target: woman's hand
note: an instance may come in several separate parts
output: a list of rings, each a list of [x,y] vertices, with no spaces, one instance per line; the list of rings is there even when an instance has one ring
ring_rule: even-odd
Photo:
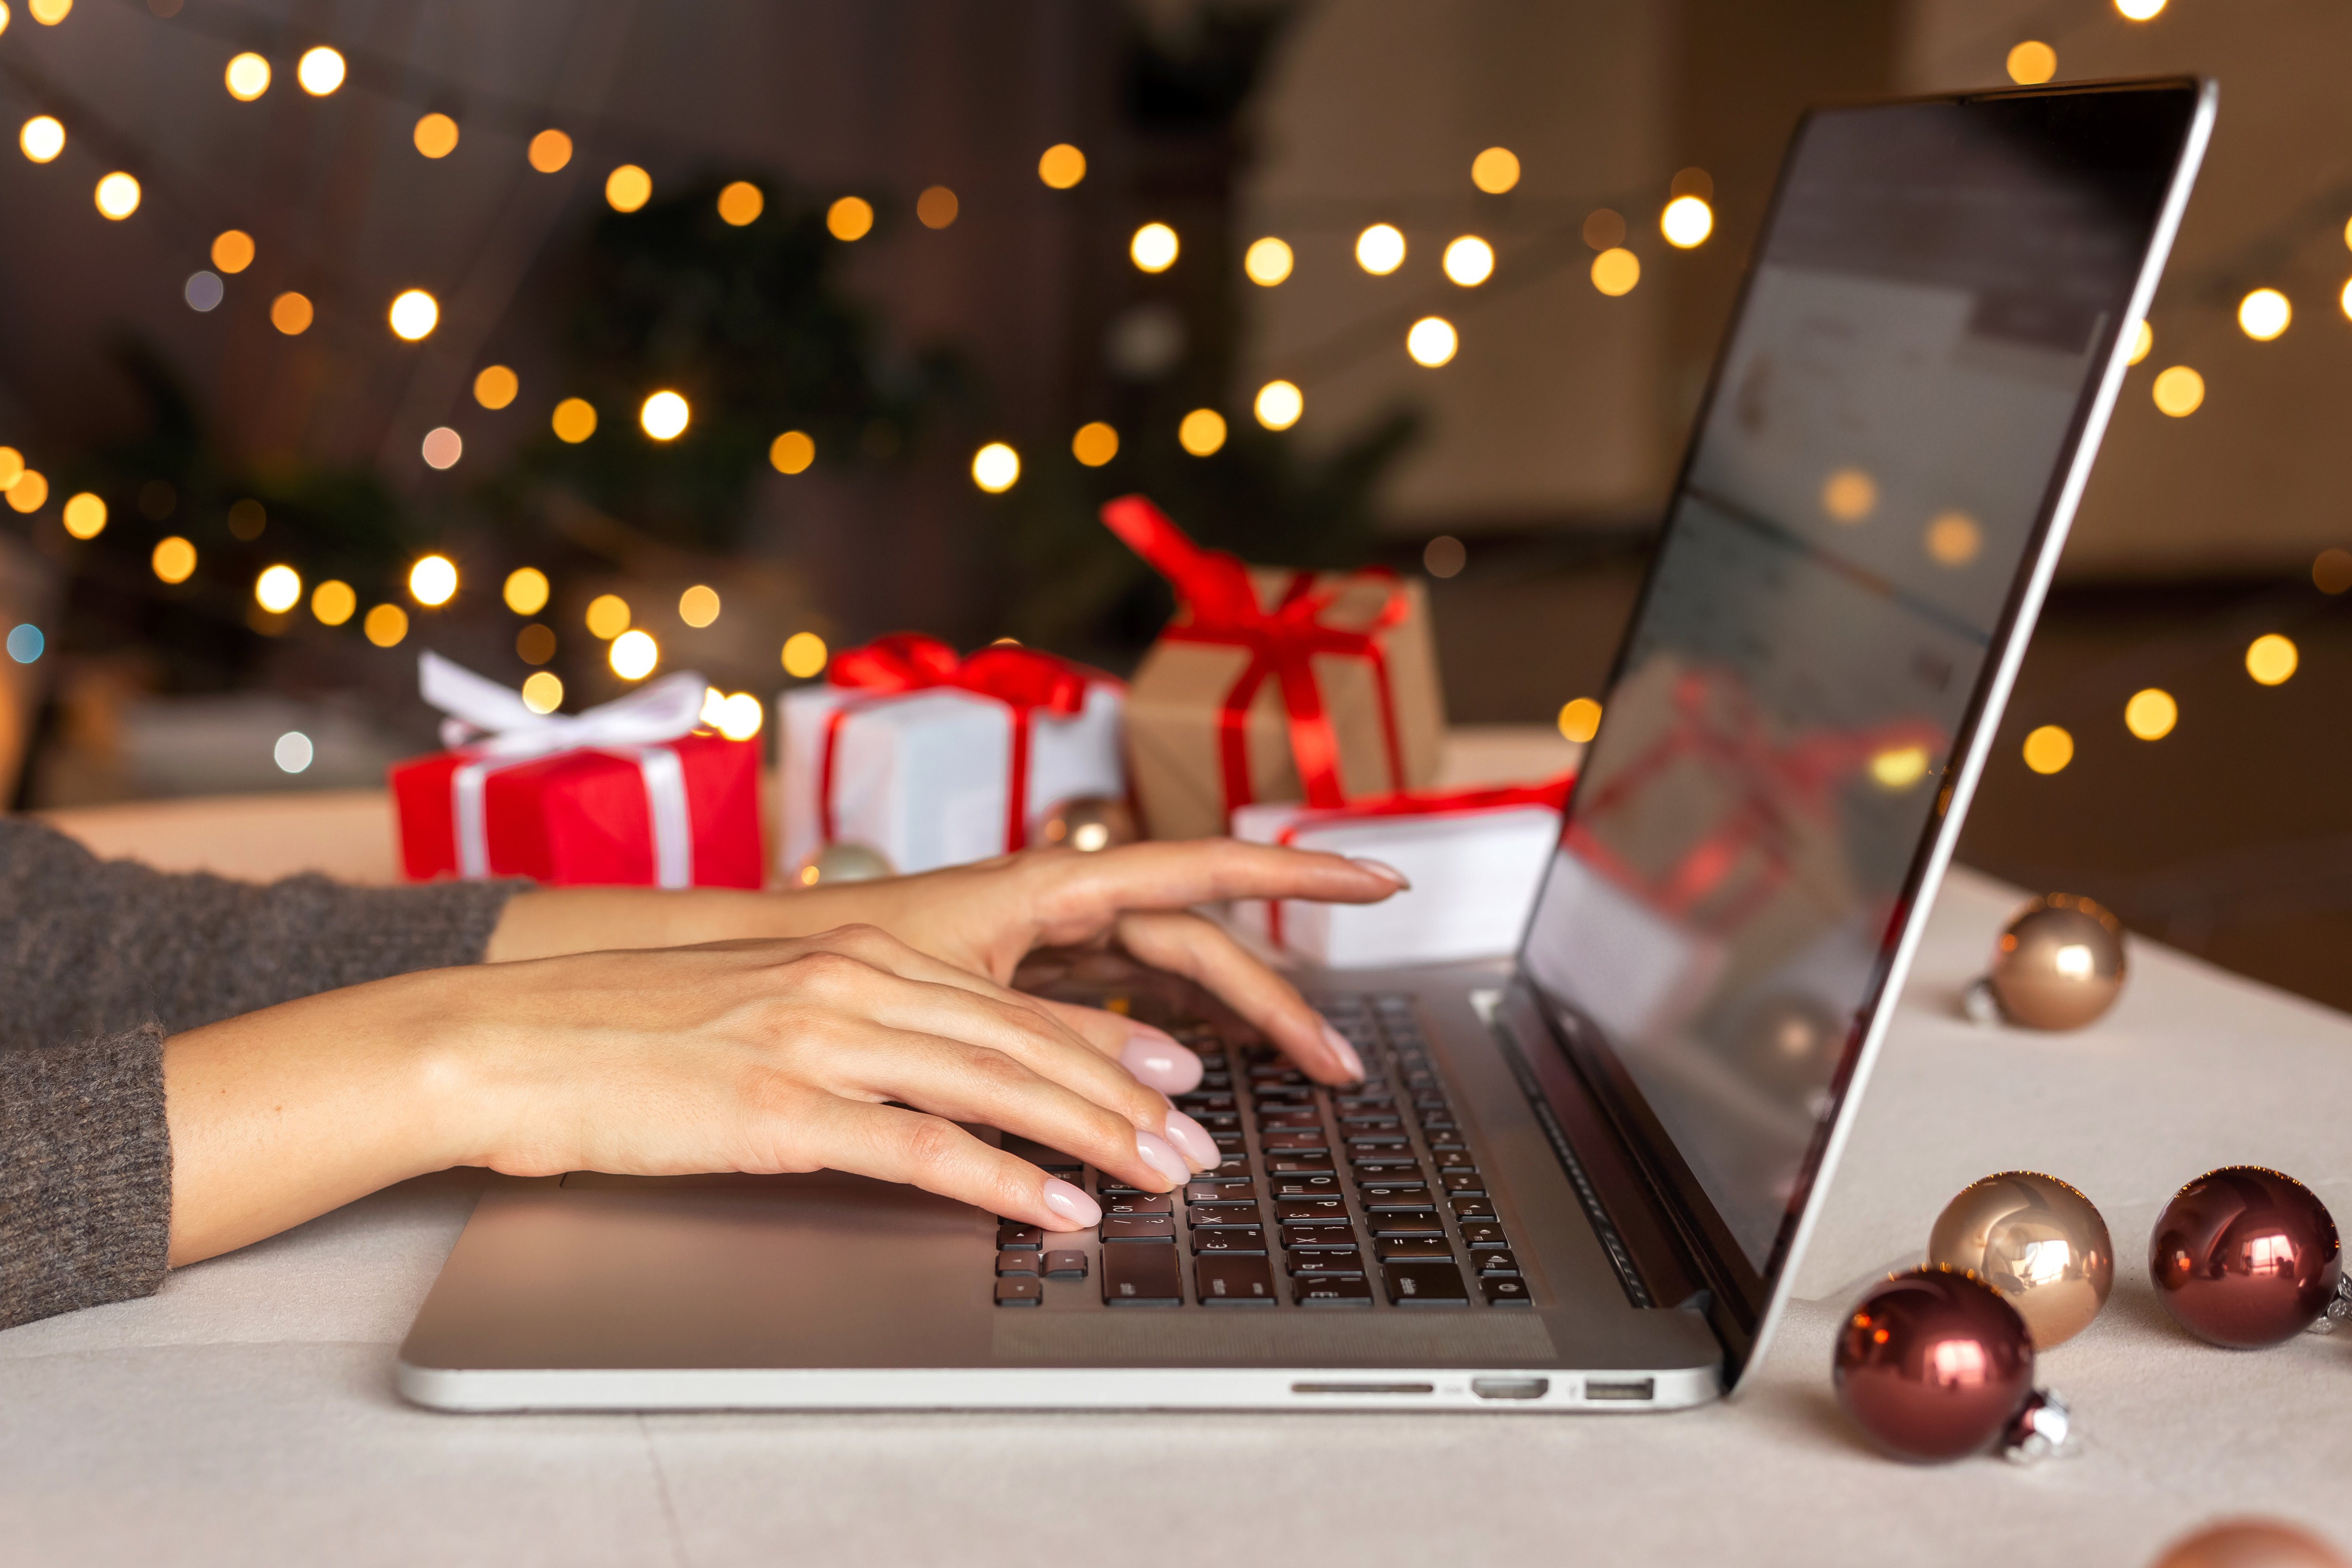
[[[173,1037],[164,1047],[165,1085],[173,1157],[173,1264],[238,1247],[403,1177],[467,1163],[530,1176],[582,1169],[639,1174],[841,1170],[915,1184],[1050,1230],[1085,1229],[1100,1217],[1086,1193],[966,1132],[957,1122],[983,1122],[1066,1152],[1139,1188],[1166,1192],[1220,1157],[1210,1135],[1045,1006],[866,927],[801,938],[590,954],[412,974],[297,1001]]]
[[[487,954],[492,961],[606,946],[790,934],[853,922],[877,925],[929,956],[1003,984],[1026,952],[1038,946],[1114,942],[1140,962],[1192,978],[1215,993],[1318,1079],[1335,1084],[1360,1079],[1364,1069],[1355,1052],[1285,981],[1189,907],[1212,900],[1255,898],[1368,903],[1386,898],[1405,885],[1402,876],[1378,862],[1217,839],[1134,845],[1092,853],[1050,848],[916,876],[771,895],[712,890],[561,889],[523,893],[511,901]],[[1172,1094],[1198,1082],[1199,1062],[1159,1031],[1097,1011],[1042,1003],[1098,1047],[1123,1058],[1144,1081]]]

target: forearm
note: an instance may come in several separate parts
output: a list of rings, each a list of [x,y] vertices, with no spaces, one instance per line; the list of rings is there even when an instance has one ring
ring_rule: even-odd
[[[499,963],[619,949],[659,948],[741,939],[804,937],[854,924],[872,924],[898,931],[908,900],[921,898],[923,887],[956,873],[932,873],[928,876],[781,892],[710,889],[676,890],[628,888],[547,889],[520,893],[507,903],[484,954],[487,962]]]

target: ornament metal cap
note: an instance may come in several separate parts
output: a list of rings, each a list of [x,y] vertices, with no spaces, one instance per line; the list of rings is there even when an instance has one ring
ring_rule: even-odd
[[[2004,1458],[2016,1464],[2034,1464],[2052,1458],[2074,1458],[2081,1452],[2082,1442],[2067,1400],[2054,1388],[2035,1389],[2003,1431],[1999,1450]]]

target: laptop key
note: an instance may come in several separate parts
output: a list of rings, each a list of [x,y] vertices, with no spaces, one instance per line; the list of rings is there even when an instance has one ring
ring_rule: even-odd
[[[1105,1196],[1100,1200],[1104,1214],[1110,1215],[1171,1215],[1174,1212],[1171,1194],[1123,1194]]]
[[[1083,1279],[1088,1272],[1088,1255],[1081,1249],[1058,1249],[1044,1253],[1043,1273],[1045,1278],[1060,1279]]]
[[[1272,1178],[1268,1184],[1272,1194],[1276,1199],[1326,1197],[1338,1197],[1342,1188],[1335,1173],[1311,1173],[1304,1174],[1284,1175]]]
[[[1309,1106],[1266,1111],[1258,1118],[1261,1131],[1288,1130],[1320,1130],[1322,1124],[1319,1113]]]
[[[1399,1191],[1367,1186],[1360,1195],[1368,1213],[1377,1216],[1407,1214],[1434,1214],[1434,1205],[1426,1191],[1410,1189]]]
[[[1346,1142],[1351,1150],[1370,1151],[1402,1148],[1408,1145],[1408,1140],[1402,1131],[1376,1131],[1356,1132],[1350,1131]]]
[[[1442,1174],[1441,1183],[1449,1196],[1486,1196],[1483,1175],[1473,1168],[1472,1170],[1447,1172]]]
[[[1453,1262],[1405,1261],[1384,1265],[1383,1275],[1390,1300],[1395,1306],[1467,1306],[1469,1299],[1459,1269]]]
[[[1171,1215],[1150,1215],[1123,1216],[1106,1215],[1099,1226],[1099,1237],[1105,1244],[1146,1242],[1154,1243],[1172,1242],[1173,1237],[1173,1220]]]
[[[1517,1306],[1531,1306],[1531,1295],[1525,1280],[1517,1277],[1480,1274],[1479,1280],[1481,1292],[1488,1305],[1496,1307]]]
[[[1186,1201],[1190,1204],[1222,1201],[1254,1201],[1255,1196],[1255,1184],[1247,1181],[1209,1177],[1195,1177],[1185,1188]]]
[[[1353,1243],[1355,1237],[1351,1224],[1343,1219],[1336,1222],[1286,1224],[1280,1227],[1282,1244],[1286,1248],[1319,1246],[1331,1246]]]
[[[1318,1127],[1313,1130],[1298,1130],[1266,1131],[1261,1133],[1261,1143],[1270,1155],[1276,1152],[1325,1151],[1328,1146],[1328,1135]]]
[[[1263,1226],[1195,1230],[1192,1236],[1192,1251],[1197,1257],[1220,1256],[1264,1256],[1267,1249]]]
[[[1267,1156],[1268,1168],[1275,1175],[1325,1173],[1334,1172],[1331,1156],[1326,1152],[1269,1152]]]
[[[1000,1250],[1008,1248],[1034,1250],[1042,1247],[1044,1234],[1041,1227],[1007,1222],[998,1224],[996,1245]]]
[[[999,1252],[996,1258],[995,1272],[999,1277],[1013,1276],[1034,1276],[1038,1271],[1040,1254],[1034,1250],[1007,1249]]]
[[[1277,1303],[1273,1277],[1266,1258],[1261,1257],[1202,1257],[1195,1264],[1196,1300],[1204,1307],[1271,1307]]]
[[[1349,1217],[1344,1200],[1334,1198],[1284,1200],[1276,1202],[1277,1219],[1286,1223],[1300,1221],[1333,1221],[1345,1223]]]
[[[1360,1277],[1364,1269],[1361,1251],[1354,1247],[1339,1247],[1290,1248],[1286,1253],[1286,1266],[1291,1275],[1322,1275]]]
[[[1385,1237],[1444,1237],[1445,1233],[1443,1223],[1433,1212],[1376,1214],[1370,1218],[1375,1235]]]
[[[1034,1277],[1000,1279],[995,1282],[994,1301],[998,1307],[1036,1307],[1042,1302],[1043,1282]]]
[[[1259,1207],[1255,1202],[1213,1202],[1191,1205],[1187,1210],[1190,1226],[1197,1229],[1258,1225],[1261,1216]]]
[[[1449,1239],[1440,1237],[1386,1237],[1376,1238],[1374,1247],[1377,1256],[1381,1261],[1451,1260],[1453,1254]]]
[[[1509,1245],[1501,1226],[1491,1221],[1472,1221],[1464,1223],[1461,1226],[1464,1242],[1471,1248],[1503,1248]]]
[[[1519,1271],[1514,1253],[1508,1250],[1491,1249],[1474,1252],[1471,1256],[1472,1266],[1482,1276],[1517,1275]]]
[[[1173,1247],[1118,1247],[1105,1248],[1101,1259],[1101,1278],[1104,1304],[1111,1307],[1181,1305],[1182,1300],[1180,1261]]]
[[[1369,1308],[1372,1302],[1370,1281],[1360,1278],[1303,1276],[1295,1280],[1294,1300],[1300,1308]]]
[[[1483,1197],[1453,1197],[1451,1205],[1457,1218],[1465,1221],[1490,1221],[1496,1217],[1493,1203]]]

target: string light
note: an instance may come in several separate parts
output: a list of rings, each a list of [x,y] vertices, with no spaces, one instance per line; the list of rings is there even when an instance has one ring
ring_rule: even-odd
[[[65,147],[67,138],[63,124],[52,116],[39,115],[26,121],[20,131],[19,144],[25,157],[37,163],[47,163],[58,157]]]
[[[473,383],[473,394],[478,405],[487,410],[501,410],[511,405],[519,394],[520,386],[519,376],[512,369],[502,364],[493,364],[479,371]]]
[[[572,139],[561,130],[546,129],[535,134],[527,145],[527,162],[535,172],[551,174],[567,166],[572,155],[573,148]]]
[[[527,708],[532,712],[544,715],[556,711],[562,704],[564,689],[561,679],[551,671],[538,670],[525,679],[520,689],[520,695]]]
[[[419,604],[430,607],[438,606],[446,603],[454,596],[458,585],[458,574],[456,566],[446,556],[430,553],[415,563],[408,575],[408,588],[411,595]]]
[[[1256,285],[1271,288],[1279,285],[1290,276],[1295,262],[1291,246],[1278,237],[1265,237],[1254,241],[1245,251],[1244,261],[1244,275]]]
[[[1564,704],[1557,717],[1557,726],[1563,737],[1580,744],[1591,742],[1597,733],[1602,712],[1602,704],[1588,697],[1580,697]]]
[[[20,513],[28,514],[37,510],[45,503],[48,494],[49,485],[45,476],[37,470],[27,468],[22,469],[14,482],[3,491],[11,509]]]
[[[545,607],[551,596],[551,586],[549,579],[543,572],[534,567],[523,566],[509,573],[502,585],[502,601],[511,612],[523,616],[535,616]]]
[[[2057,58],[2054,49],[2046,43],[2036,40],[2027,40],[2013,47],[2006,57],[2006,68],[2011,79],[2021,85],[2041,85],[2053,79],[2056,73]]]
[[[2022,748],[2022,756],[2028,767],[2036,773],[2049,775],[2063,771],[2073,760],[2074,745],[2071,733],[2061,726],[2052,724],[2037,727],[2026,736]]]
[[[426,464],[436,470],[446,470],[455,466],[463,457],[463,438],[454,428],[446,426],[436,427],[426,433],[420,445],[420,455]]]
[[[995,494],[1007,490],[1018,480],[1021,469],[1020,458],[1014,448],[1004,442],[991,442],[980,447],[971,460],[971,470],[974,483],[985,492]]]
[[[1507,192],[1515,187],[1521,176],[1521,163],[1513,152],[1496,145],[1484,150],[1474,158],[1471,168],[1471,179],[1477,189],[1485,193],[1497,195]]]
[[[739,692],[727,697],[719,704],[715,717],[715,726],[725,738],[738,742],[749,741],[761,729],[764,715],[762,706],[757,697],[748,693]]]
[[[1981,548],[1982,530],[1973,518],[1962,511],[1951,510],[1937,515],[1929,524],[1923,538],[1927,553],[1941,565],[1955,568],[1965,565],[1974,559]]]
[[[2315,587],[2324,594],[2337,595],[2352,589],[2352,552],[2339,547],[2329,547],[2320,552],[2314,561],[2311,575]]]
[[[155,545],[151,554],[151,566],[156,578],[168,584],[176,584],[185,582],[194,572],[197,563],[197,553],[194,545],[185,538],[174,535],[166,537]]]
[[[100,214],[110,220],[121,221],[133,215],[140,205],[142,192],[138,181],[128,173],[116,172],[106,174],[99,181],[94,193],[95,204]]]
[[[2167,0],[2115,0],[2116,11],[2126,19],[2136,22],[2143,22],[2152,19],[2165,9]]]
[[[1442,534],[1432,539],[1424,547],[1423,557],[1423,569],[1433,578],[1444,580],[1458,575],[1466,566],[1467,549],[1459,539],[1450,534]]]
[[[2137,365],[2147,357],[2153,347],[2153,338],[2152,326],[2144,319],[2138,323],[2127,363],[2131,365]]]
[[[339,626],[349,621],[356,610],[356,594],[349,584],[340,580],[331,579],[322,583],[313,591],[310,600],[311,613],[318,621],[328,626]]]
[[[2292,308],[2287,297],[2274,288],[2261,288],[2246,294],[2238,306],[2237,319],[2242,331],[2252,340],[2263,342],[2273,341],[2284,333],[2291,322]]]
[[[1269,430],[1287,430],[1302,416],[1304,405],[1303,395],[1296,384],[1286,380],[1275,380],[1265,384],[1257,393],[1254,405],[1254,413],[1259,423]]]
[[[568,397],[558,403],[551,415],[551,428],[560,440],[573,446],[586,441],[597,428],[598,416],[593,405],[579,397]]]
[[[2124,717],[2126,729],[2137,738],[2150,742],[2162,739],[2172,731],[2178,721],[2178,704],[2170,694],[2159,689],[2148,688],[2136,693],[2126,701]]]
[[[1197,458],[1207,458],[1222,448],[1227,437],[1227,424],[1221,413],[1212,408],[1201,407],[1188,412],[1180,422],[1178,436],[1180,446],[1189,454]]]
[[[184,300],[192,309],[201,313],[208,312],[216,308],[225,298],[225,285],[218,274],[207,269],[200,269],[189,276],[183,287]]]
[[[2339,305],[2347,318],[2352,318],[2352,280],[2347,280],[2339,296]]]
[[[315,745],[302,731],[288,731],[278,738],[273,748],[273,759],[281,771],[290,773],[299,773],[306,770],[315,759]]]
[[[944,185],[933,185],[922,191],[917,199],[916,213],[919,220],[925,227],[934,230],[943,230],[954,223],[960,212],[960,202],[954,192]]]
[[[1594,210],[1586,216],[1580,227],[1580,235],[1587,245],[1597,252],[1603,251],[1621,246],[1626,235],[1626,226],[1622,216],[1612,209],[1602,207]]]
[[[2294,674],[2299,665],[2299,651],[2294,642],[2284,636],[2273,633],[2258,637],[2248,646],[2243,661],[2248,673],[2258,683],[2266,686],[2280,686]]]
[[[610,641],[627,629],[634,617],[629,605],[618,595],[607,593],[595,597],[587,607],[584,619],[587,629],[599,639]]]
[[[347,69],[344,58],[337,50],[326,46],[317,46],[304,52],[298,61],[298,81],[305,91],[313,97],[326,97],[336,91],[344,82]]]
[[[624,164],[615,168],[608,174],[604,192],[608,205],[616,211],[625,214],[638,211],[650,200],[653,187],[650,174],[642,167],[633,164]]]
[[[1713,213],[1707,202],[1695,195],[1683,195],[1670,201],[1661,212],[1661,233],[1672,246],[1685,249],[1696,247],[1707,238],[1713,227]]]
[[[679,601],[678,611],[681,619],[688,626],[699,629],[712,625],[721,613],[721,597],[715,589],[704,584],[696,584],[684,591]]]
[[[787,674],[796,679],[808,679],[823,673],[829,659],[829,651],[823,637],[812,631],[802,631],[790,635],[782,646],[781,660]]]
[[[1489,279],[1494,271],[1495,255],[1491,246],[1481,237],[1464,235],[1449,243],[1443,255],[1442,267],[1446,277],[1456,285],[1466,288],[1476,287]]]
[[[395,335],[407,342],[420,341],[435,331],[438,319],[438,303],[430,293],[423,289],[410,289],[394,298],[388,311],[389,323]]]
[[[640,424],[646,434],[656,440],[667,442],[676,438],[685,431],[690,420],[690,408],[687,399],[673,390],[660,390],[649,395],[640,408]]]
[[[28,8],[37,22],[44,26],[54,26],[64,21],[72,10],[74,0],[31,0]]]
[[[1590,275],[1593,287],[1606,297],[1621,297],[1632,291],[1638,284],[1641,274],[1640,261],[1634,253],[1621,247],[1611,247],[1596,256],[1591,265]]]
[[[717,210],[722,221],[733,227],[744,227],[757,220],[764,212],[764,195],[758,186],[744,181],[735,181],[724,187],[717,199]]]
[[[613,640],[608,651],[608,663],[615,674],[626,680],[639,680],[651,674],[658,663],[659,654],[658,645],[651,635],[642,629],[631,629],[624,632]]]
[[[518,657],[525,663],[536,666],[545,664],[553,658],[557,648],[556,636],[551,628],[542,624],[534,623],[521,628],[517,635],[514,647]]]
[[[26,471],[26,465],[22,454],[14,447],[0,445],[0,492],[7,491],[19,482]]]
[[[1835,521],[1850,524],[1863,521],[1876,508],[1878,490],[1875,481],[1868,473],[1855,468],[1842,468],[1832,472],[1824,482],[1821,499],[1823,510]]]
[[[779,435],[771,445],[769,455],[772,466],[779,472],[790,476],[803,472],[813,464],[816,450],[813,437],[799,430],[789,430]]]
[[[1902,792],[1917,784],[1927,773],[1930,759],[1925,747],[1915,744],[1884,751],[1872,757],[1869,766],[1874,781],[1889,792]]]
[[[302,584],[299,574],[289,565],[275,564],[267,568],[257,576],[255,586],[255,600],[262,608],[274,614],[283,614],[294,608],[302,599]]]
[[[1180,242],[1176,231],[1166,223],[1155,221],[1144,224],[1135,231],[1130,240],[1129,252],[1132,262],[1139,270],[1155,274],[1168,269],[1176,261],[1180,249]]]
[[[397,645],[406,637],[409,622],[406,612],[396,604],[379,604],[369,611],[362,623],[363,634],[371,644],[381,648],[389,648]]]
[[[109,513],[105,500],[93,493],[81,491],[68,499],[62,509],[62,522],[68,533],[77,540],[89,540],[98,537],[108,524]]]
[[[1116,458],[1120,444],[1117,430],[1107,423],[1096,421],[1081,426],[1074,435],[1072,442],[1072,454],[1081,465],[1090,468],[1103,468]]]
[[[460,131],[457,121],[446,113],[430,112],[420,118],[414,127],[412,139],[416,151],[427,159],[437,160],[445,157],[456,150],[460,139]]]
[[[845,195],[833,202],[827,210],[826,226],[829,233],[836,239],[845,242],[856,242],[871,231],[874,222],[874,210],[870,203],[858,196]]]
[[[1358,265],[1367,273],[1375,276],[1387,276],[1396,271],[1404,260],[1407,249],[1405,238],[1395,226],[1381,222],[1366,227],[1357,237],[1354,253]]]
[[[226,65],[224,75],[226,89],[235,100],[249,102],[257,100],[268,90],[272,78],[272,69],[268,60],[258,54],[247,52],[234,56]]]
[[[297,291],[286,291],[272,300],[269,315],[272,325],[282,333],[289,336],[299,335],[307,331],[314,320],[314,309],[308,297]]]
[[[1450,362],[1458,352],[1458,336],[1454,327],[1444,318],[1430,315],[1416,321],[1408,331],[1406,344],[1409,356],[1418,364],[1430,368],[1441,367]]]
[[[211,245],[209,255],[215,268],[226,274],[234,275],[241,272],[250,266],[256,256],[256,246],[250,236],[240,230],[229,229],[217,236]]]
[[[1073,188],[1084,180],[1087,171],[1087,161],[1081,150],[1066,142],[1054,144],[1041,154],[1037,167],[1038,175],[1042,183],[1054,190],[1066,190]]]
[[[10,658],[19,664],[36,663],[45,650],[46,639],[40,628],[29,623],[20,623],[7,633],[5,646]]]
[[[2205,388],[2203,378],[2195,369],[2183,365],[2175,365],[2158,373],[2152,384],[2151,394],[2158,409],[2171,417],[2184,417],[2195,412],[2204,399]]]

